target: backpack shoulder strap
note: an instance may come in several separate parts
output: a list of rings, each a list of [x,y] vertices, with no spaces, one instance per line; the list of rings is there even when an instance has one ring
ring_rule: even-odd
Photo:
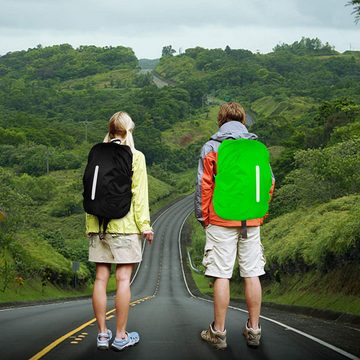
[[[223,142],[217,139],[210,138],[209,141],[211,140],[221,143]],[[224,140],[232,139],[233,140],[237,140],[235,138],[230,136],[231,137],[228,137]]]
[[[247,239],[247,224],[246,220],[242,220],[241,223],[241,235],[243,239]]]
[[[99,217],[98,215],[99,230],[99,236],[101,240],[103,240],[105,236],[108,224],[109,224],[110,220],[109,218]],[[101,232],[101,225],[103,225],[103,229]]]

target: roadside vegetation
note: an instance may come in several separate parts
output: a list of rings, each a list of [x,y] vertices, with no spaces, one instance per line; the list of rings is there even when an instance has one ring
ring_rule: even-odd
[[[209,96],[238,101],[244,104],[255,121],[249,127],[250,131],[255,132],[270,149],[272,166],[276,179],[276,189],[270,210],[270,216],[263,228],[262,235],[267,261],[267,274],[263,280],[265,301],[360,314],[359,289],[355,276],[359,271],[359,231],[358,227],[360,182],[360,150],[359,146],[360,126],[360,102],[357,82],[360,78],[360,54],[356,52],[340,54],[330,47],[306,38],[293,44],[278,45],[272,53],[266,55],[252,54],[243,50],[221,49],[211,50],[196,48],[185,52],[181,61],[175,61],[179,57],[161,59],[158,70],[164,77],[168,74],[185,87],[190,81],[174,75],[185,71],[198,87],[203,87]],[[192,242],[188,249],[196,267],[203,271],[201,263],[205,238],[202,228],[191,218]],[[235,270],[231,288],[232,298],[243,298],[243,291],[238,271]],[[202,275],[192,273],[201,291],[212,294],[211,282]],[[236,86],[232,77],[239,73]],[[343,82],[346,77],[349,85],[346,89]],[[220,81],[221,87],[212,82],[216,79]],[[263,76],[262,82],[256,76]]]
[[[273,219],[262,227],[262,241],[264,246],[266,259],[266,274],[262,279],[264,293],[263,298],[265,302],[311,307],[360,315],[360,302],[359,298],[360,288],[357,276],[360,270],[359,259],[360,253],[359,240],[360,226],[358,221],[360,214],[360,195],[350,195],[319,205],[301,208]],[[202,260],[204,241],[204,235],[202,227],[198,224],[193,216],[187,221],[192,229],[191,236],[192,244],[189,249],[194,265],[203,272]],[[235,269],[231,286],[231,295],[233,299],[244,299],[242,282],[237,269]],[[212,282],[203,275],[194,273],[193,276],[201,292],[212,295]]]
[[[292,44],[278,44],[270,54],[255,54],[243,49],[187,49],[184,54],[174,56],[172,51],[164,51],[160,61],[137,60],[132,50],[124,47],[108,47],[82,46],[76,49],[67,44],[10,53],[0,57],[0,209],[7,213],[6,221],[0,222],[0,301],[40,299],[90,292],[94,273],[93,265],[87,262],[87,242],[84,232],[81,177],[90,146],[104,138],[109,117],[118,110],[128,111],[136,123],[135,140],[137,148],[145,153],[148,167],[151,209],[152,215],[161,207],[181,194],[191,193],[194,189],[196,169],[201,145],[217,130],[216,119],[219,103],[232,100],[243,103],[249,116],[249,127],[270,149],[272,166],[276,179],[276,190],[263,236],[268,258],[268,276],[265,287],[265,299],[271,301],[329,308],[358,314],[359,304],[351,298],[359,295],[357,286],[350,287],[351,271],[357,271],[359,240],[355,222],[360,184],[359,146],[360,120],[360,53],[353,51],[340,54],[328,44],[316,39],[304,38]],[[200,268],[204,241],[201,227],[193,223],[192,245],[189,249],[195,265]],[[151,73],[141,71],[140,66],[150,68],[172,84],[159,89],[153,84]],[[322,295],[316,292],[311,279],[332,279]],[[74,276],[71,266],[72,261],[78,261],[77,290],[73,290]],[[236,274],[232,289],[233,296],[240,296],[239,280]],[[348,282],[340,276],[348,273]],[[314,293],[318,295],[319,303],[314,300]]]
[[[87,240],[84,233],[84,217],[82,207],[82,175],[88,152],[93,144],[102,140],[106,132],[108,120],[113,113],[120,110],[129,112],[136,123],[135,139],[138,149],[146,154],[149,176],[149,195],[152,214],[180,194],[189,192],[192,185],[188,175],[196,162],[195,150],[191,148],[175,149],[161,139],[161,132],[185,118],[189,118],[199,110],[191,108],[188,91],[167,87],[159,89],[151,83],[151,75],[140,71],[138,60],[130,48],[83,46],[76,49],[66,44],[42,48],[41,46],[25,51],[12,52],[0,57],[0,208],[6,215],[6,220],[0,223],[0,301],[24,301],[36,298],[42,299],[55,296],[56,288],[59,296],[64,290],[64,296],[89,292],[94,274],[94,266],[87,262]],[[74,282],[72,262],[80,262],[80,267],[77,273],[77,290],[73,290]],[[152,67],[159,61],[152,61]],[[191,163],[184,159],[194,159]]]

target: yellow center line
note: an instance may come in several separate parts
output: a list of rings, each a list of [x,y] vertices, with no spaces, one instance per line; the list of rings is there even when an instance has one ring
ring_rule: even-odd
[[[37,360],[41,358],[61,343],[67,339],[95,322],[96,322],[96,318],[93,318],[93,319],[81,325],[75,329],[71,331],[54,341],[39,352],[30,358],[29,360]],[[139,299],[130,303],[130,306],[134,306],[139,300],[148,300],[154,297],[152,296],[148,296],[141,299]],[[111,314],[117,310],[113,309],[109,311],[105,314],[107,315]]]

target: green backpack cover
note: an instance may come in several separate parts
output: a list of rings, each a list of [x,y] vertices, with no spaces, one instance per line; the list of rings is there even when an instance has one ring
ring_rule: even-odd
[[[217,174],[215,177],[215,187],[213,199],[214,208],[217,215],[226,220],[236,220],[243,221],[262,217],[267,213],[269,205],[270,197],[269,193],[272,183],[272,174],[269,159],[269,153],[265,145],[259,141],[247,139],[238,139],[234,140],[224,140],[219,147],[218,151],[217,170]]]

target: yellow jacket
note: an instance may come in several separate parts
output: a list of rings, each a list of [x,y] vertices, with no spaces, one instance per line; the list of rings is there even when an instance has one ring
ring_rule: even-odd
[[[144,154],[137,150],[133,150],[133,156],[132,169],[133,173],[132,180],[132,192],[133,194],[132,201],[129,213],[124,217],[120,219],[114,219],[109,222],[106,232],[109,233],[134,234],[140,234],[148,230],[152,230],[150,223],[148,192],[148,183],[145,158]],[[98,220],[96,216],[90,214],[86,214],[86,233],[98,233],[99,229]]]

